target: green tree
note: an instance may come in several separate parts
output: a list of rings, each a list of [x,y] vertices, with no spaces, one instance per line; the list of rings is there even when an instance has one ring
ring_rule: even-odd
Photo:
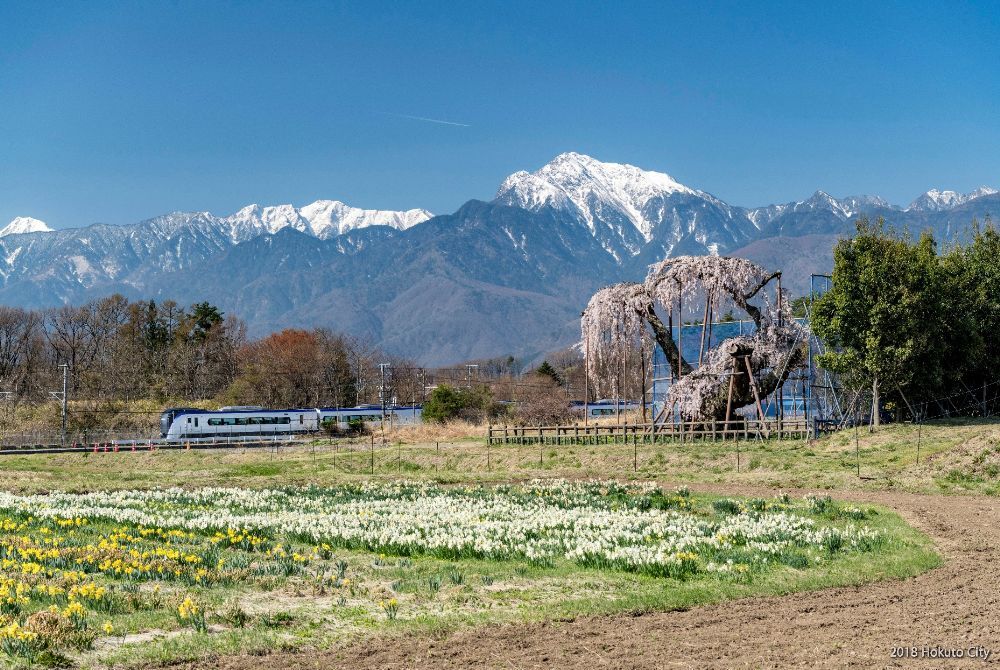
[[[535,370],[535,374],[539,376],[546,377],[552,380],[556,385],[561,386],[563,382],[555,368],[546,360],[543,360],[542,364]]]
[[[209,331],[219,324],[223,322],[224,313],[220,311],[217,307],[207,302],[202,302],[192,305],[190,315],[192,322],[191,335],[198,340],[202,340],[206,338]]]
[[[957,245],[943,257],[943,264],[951,282],[949,289],[949,320],[952,326],[949,353],[946,363],[951,374],[949,380],[952,387],[965,385],[967,391],[972,387],[982,386],[995,380],[1000,366],[1000,235],[988,217],[984,225],[974,220],[972,241],[965,246]],[[960,388],[951,392],[961,392]]]
[[[834,249],[833,285],[831,290],[815,301],[811,324],[814,331],[831,349],[819,359],[820,365],[839,373],[850,386],[871,388],[875,408],[881,408],[887,395],[894,395],[905,404],[913,396],[938,392],[945,384],[944,362],[948,359],[949,336],[953,328],[947,323],[949,284],[948,275],[940,263],[933,238],[927,233],[915,243],[886,229],[883,219],[873,223],[861,218],[857,224],[857,237],[840,241]],[[873,421],[879,423],[879,412],[874,412]]]

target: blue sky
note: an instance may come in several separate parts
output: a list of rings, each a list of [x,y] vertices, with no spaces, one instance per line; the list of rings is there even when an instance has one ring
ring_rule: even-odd
[[[504,176],[518,169],[535,169],[563,150],[662,171],[735,204],[754,205],[803,199],[819,187],[837,196],[874,192],[902,205],[931,186],[966,191],[984,183],[1000,187],[1000,8],[992,3],[554,3],[356,3],[132,2],[44,3],[0,1],[0,224],[17,215],[33,215],[57,227],[134,221],[171,210],[206,210],[225,215],[250,202],[305,204],[322,197],[370,208],[424,207],[443,214],[471,198],[490,199]],[[464,125],[440,124],[407,117],[438,119]]]

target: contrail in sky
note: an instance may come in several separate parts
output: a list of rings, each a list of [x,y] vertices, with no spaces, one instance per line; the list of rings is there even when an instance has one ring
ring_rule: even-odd
[[[465,127],[471,127],[471,124],[456,122],[425,117],[402,114],[387,112],[382,112],[385,114],[401,118],[426,122],[452,126]]]

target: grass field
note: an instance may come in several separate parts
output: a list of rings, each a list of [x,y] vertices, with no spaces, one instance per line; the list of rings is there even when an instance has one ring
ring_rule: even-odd
[[[371,451],[368,441],[320,443],[312,447],[283,447],[277,450],[172,451],[14,456],[0,457],[0,489],[19,492],[60,490],[75,491],[172,486],[330,484],[374,476],[455,481],[502,481],[540,476],[650,478],[678,483],[736,484],[785,488],[896,490],[919,492],[975,492],[1000,495],[1000,424],[969,422],[940,422],[920,428],[919,463],[916,426],[889,426],[873,433],[846,431],[808,443],[802,440],[634,445],[486,446],[481,437],[434,443],[388,444]]]
[[[590,614],[668,610],[752,595],[778,594],[913,575],[940,564],[929,540],[886,508],[833,503],[819,511],[811,501],[783,499],[777,491],[765,500],[723,501],[709,494],[690,494],[686,509],[675,493],[649,503],[647,481],[708,484],[715,488],[893,489],[937,493],[998,493],[999,429],[991,424],[965,422],[921,427],[918,465],[915,427],[891,426],[873,434],[846,432],[814,441],[769,441],[738,444],[730,443],[638,445],[488,447],[476,437],[437,444],[323,443],[277,450],[167,451],[0,457],[0,546],[0,596],[19,597],[17,583],[35,580],[18,608],[0,605],[0,629],[25,631],[31,613],[54,609],[43,623],[67,638],[32,662],[141,666],[236,653],[338,647],[352,640],[416,631],[430,633],[489,622],[555,619]],[[591,491],[585,496],[550,496],[542,517],[572,509],[574,522],[554,522],[551,529],[612,523],[606,515],[625,509],[629,520],[651,510],[686,515],[718,535],[733,519],[749,522],[771,512],[808,520],[817,532],[853,533],[859,527],[882,539],[860,551],[849,539],[829,549],[799,538],[790,549],[761,553],[758,541],[742,537],[728,556],[695,541],[693,559],[675,541],[656,561],[692,569],[649,569],[634,557],[664,539],[644,531],[614,530],[602,547],[625,543],[621,553],[583,560],[565,548],[539,556],[536,547],[495,554],[479,551],[438,551],[376,539],[305,535],[281,514],[299,503],[286,503],[250,520],[243,518],[274,488],[322,486],[325,490],[291,488],[291,496],[335,501],[319,518],[334,517],[364,489],[360,519],[387,501],[385,523],[406,515],[391,496],[402,478],[427,489],[412,500],[469,495],[461,508],[512,495],[500,482],[526,482],[534,478],[566,477],[571,488],[592,477],[631,483],[628,495]],[[209,495],[201,487],[227,487],[237,491],[237,503],[185,498]],[[104,565],[80,565],[75,547],[111,552]],[[397,528],[420,527],[425,514],[449,529],[457,523],[422,508]],[[105,589],[102,598],[68,597],[77,583]],[[138,575],[124,575],[113,559],[139,555]],[[71,630],[73,601],[84,604],[86,626]],[[492,513],[488,507],[467,528],[473,536]],[[26,656],[8,652],[0,662],[25,666]],[[231,540],[241,534],[259,536],[259,547]],[[164,577],[150,556],[179,573]],[[32,555],[35,550],[67,550],[67,555]],[[51,492],[119,492],[123,494],[60,495]],[[532,504],[527,483],[515,497]],[[497,517],[509,520],[515,505]],[[189,493],[163,492],[174,485]]]

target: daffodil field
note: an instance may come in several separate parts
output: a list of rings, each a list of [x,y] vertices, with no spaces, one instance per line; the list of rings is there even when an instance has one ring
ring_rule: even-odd
[[[597,595],[624,607],[650,590],[683,592],[686,583],[710,583],[735,593],[751,593],[756,583],[773,584],[776,576],[821,573],[839,563],[871,566],[910,542],[875,509],[843,506],[825,497],[739,500],[692,495],[685,488],[668,493],[649,483],[547,480],[518,485],[452,487],[406,481],[276,489],[209,488],[32,495],[0,494],[0,651],[8,664],[86,664],[111,657],[128,662],[128,649],[156,642],[167,656],[190,654],[254,636],[266,644],[322,644],[362,630],[430,617],[474,619],[486,613],[514,616],[536,607],[570,608]]]

